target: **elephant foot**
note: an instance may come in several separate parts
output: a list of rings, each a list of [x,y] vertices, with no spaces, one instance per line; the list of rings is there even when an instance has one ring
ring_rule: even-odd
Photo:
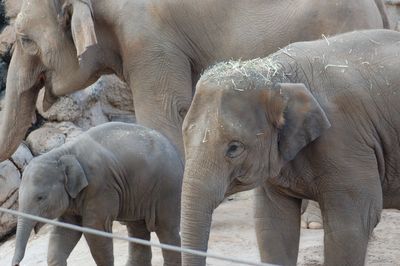
[[[310,229],[321,229],[323,228],[323,224],[322,217],[319,205],[317,202],[313,201],[310,200],[306,209],[304,213],[302,214],[301,219],[301,228]]]
[[[138,259],[134,260],[128,260],[126,264],[126,266],[152,266],[151,261],[147,260],[139,260],[141,259],[137,260]]]

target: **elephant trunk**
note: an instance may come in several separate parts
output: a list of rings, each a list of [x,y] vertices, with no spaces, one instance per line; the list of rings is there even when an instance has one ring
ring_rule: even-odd
[[[3,161],[9,158],[15,151],[24,138],[27,131],[32,124],[37,96],[40,89],[44,83],[44,75],[40,73],[40,69],[36,66],[34,69],[34,59],[20,56],[20,49],[17,44],[9,67],[6,86],[5,105],[1,113],[0,138],[0,161]]]
[[[196,166],[192,166],[187,161],[182,189],[181,224],[181,237],[182,247],[202,251],[207,251],[210,230],[213,210],[219,205],[219,203],[223,200],[226,188],[223,184],[225,182],[218,182],[214,175],[210,175],[209,173],[196,173],[192,167],[196,167],[198,169],[200,165],[204,166],[204,164],[199,164]],[[207,258],[184,253],[182,255],[182,266],[196,266],[205,265]],[[204,172],[208,171],[200,170]]]
[[[22,260],[24,256],[27,243],[32,230],[36,223],[36,222],[31,220],[19,217],[18,219],[17,226],[16,240],[14,256],[13,255],[12,264],[13,266],[18,265]]]

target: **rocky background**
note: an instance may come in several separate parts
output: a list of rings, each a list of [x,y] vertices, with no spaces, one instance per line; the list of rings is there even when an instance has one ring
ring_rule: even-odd
[[[43,112],[41,106],[43,91],[39,94],[35,121],[28,133],[24,142],[20,146],[14,155],[8,160],[0,163],[0,206],[12,209],[18,209],[18,189],[22,173],[29,162],[33,157],[49,151],[73,139],[82,132],[94,126],[111,121],[135,122],[134,110],[131,92],[126,84],[113,75],[107,75],[100,78],[96,83],[82,91],[60,98],[47,112]],[[15,34],[13,28],[13,22],[18,13],[22,0],[1,0],[0,5],[0,116],[4,98],[7,70],[11,57],[13,43],[15,42]],[[16,217],[0,213],[0,241],[13,234],[16,227]]]
[[[113,75],[108,75],[100,78],[96,83],[82,91],[60,98],[47,112],[43,112],[41,105],[37,104],[36,118],[24,141],[13,156],[8,160],[0,163],[0,206],[12,209],[18,209],[18,189],[22,173],[29,162],[33,157],[42,154],[71,140],[90,127],[111,121],[135,122],[134,109],[131,92],[123,82]],[[8,65],[10,61],[15,35],[13,28],[13,22],[18,13],[22,0],[0,0],[0,118],[3,102]],[[0,241],[15,232],[16,224],[16,217],[0,213]],[[400,0],[385,0],[390,21],[392,28],[400,29]],[[37,102],[41,103],[42,93]]]

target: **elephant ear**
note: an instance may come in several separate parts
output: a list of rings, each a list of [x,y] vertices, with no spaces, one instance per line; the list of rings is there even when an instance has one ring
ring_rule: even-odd
[[[77,55],[78,59],[81,59],[84,53],[91,47],[97,44],[97,38],[95,30],[93,10],[91,0],[72,0],[66,1],[61,8],[60,0],[53,0],[56,11],[58,14],[58,18],[59,22],[63,28],[68,28],[69,24],[70,26],[72,35],[75,46],[77,51]]]
[[[67,193],[73,198],[76,198],[79,193],[86,187],[88,186],[87,178],[83,169],[81,165],[77,159],[74,155],[63,155],[59,160],[60,164],[63,169],[65,176],[65,185]]]
[[[309,90],[301,83],[294,84],[292,83],[282,83],[277,84],[278,96],[280,99],[273,100],[280,102],[279,106],[282,108],[278,126],[279,130],[279,140],[278,147],[283,159],[287,161],[294,159],[298,152],[315,139],[322,135],[323,132],[331,126],[329,121],[324,111]]]
[[[71,22],[71,26],[72,34],[77,51],[78,58],[81,58],[88,48],[97,44],[97,37],[95,32],[93,12],[92,5],[90,0],[75,0],[73,6],[73,12]]]

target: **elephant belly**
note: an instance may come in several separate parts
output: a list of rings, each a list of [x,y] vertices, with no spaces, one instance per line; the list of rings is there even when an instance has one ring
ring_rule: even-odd
[[[122,212],[117,216],[116,220],[124,224],[132,222],[143,221],[145,221],[147,229],[150,231],[155,231],[155,225],[156,217],[155,208],[149,207],[145,207],[147,208],[135,208],[132,210],[127,210],[123,212]]]

